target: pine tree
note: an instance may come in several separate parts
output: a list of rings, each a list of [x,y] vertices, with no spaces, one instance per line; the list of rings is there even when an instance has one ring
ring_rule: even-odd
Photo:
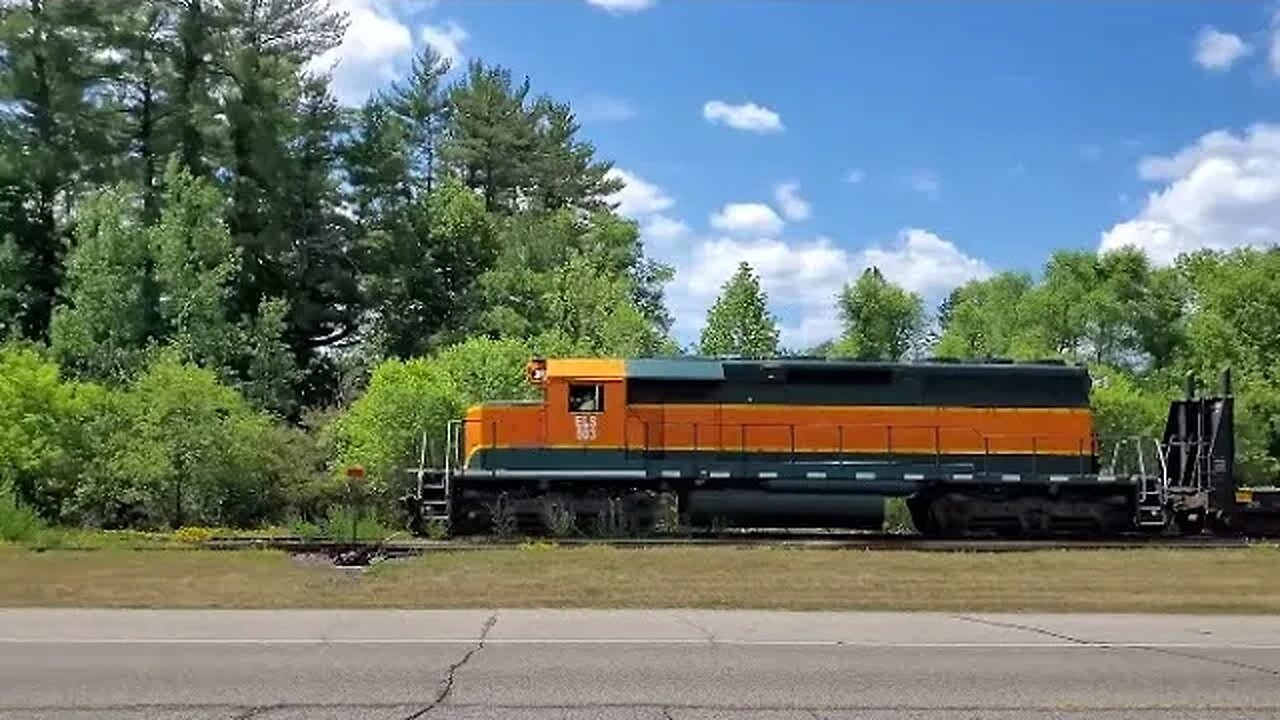
[[[511,71],[500,67],[489,67],[479,60],[473,60],[464,79],[451,89],[449,97],[453,110],[442,150],[445,161],[466,186],[481,191],[487,210],[514,210],[520,197],[520,189],[528,187],[533,156],[538,142],[533,119],[525,103],[530,89],[528,78],[518,85],[513,84]]]
[[[450,63],[428,45],[413,60],[408,76],[403,83],[394,86],[387,100],[388,107],[401,121],[408,146],[406,159],[408,163],[406,179],[411,184],[407,196],[417,198],[432,193],[438,175],[437,163],[441,138],[449,121],[450,104],[443,88],[443,79],[450,69]]]
[[[284,186],[280,201],[286,229],[291,240],[276,259],[286,278],[277,297],[287,298],[286,337],[298,364],[308,371],[303,393],[308,402],[327,403],[336,389],[320,349],[349,342],[356,336],[363,305],[351,228],[353,222],[339,211],[343,200],[339,188],[339,149],[336,142],[343,129],[339,110],[324,78],[307,79],[297,103],[297,119],[288,144]]]
[[[165,138],[165,147],[175,150],[185,170],[199,177],[206,177],[221,160],[220,147],[225,136],[224,121],[216,119],[222,113],[213,97],[225,64],[227,18],[215,0],[163,0],[171,9],[172,35],[164,45],[167,71],[163,77],[162,92],[169,98],[170,108],[159,120],[160,129]]]
[[[158,216],[159,174],[163,167],[166,150],[161,138],[160,127],[167,109],[165,79],[168,71],[166,52],[173,26],[168,6],[160,2],[148,2],[127,7],[114,18],[113,31],[117,52],[117,80],[120,102],[128,118],[127,137],[128,168],[124,175],[143,189],[143,218],[150,222]]]
[[[9,100],[9,110],[0,115],[0,193],[5,197],[0,218],[0,238],[10,244],[21,296],[19,317],[4,320],[29,338],[46,338],[56,292],[61,281],[63,250],[70,240],[71,211],[80,193],[113,177],[111,169],[119,153],[112,151],[120,129],[118,114],[105,84],[111,75],[112,54],[105,18],[110,5],[91,0],[27,0],[21,3],[6,3],[0,10],[0,96]]]
[[[700,354],[718,356],[728,355],[750,358],[767,358],[776,356],[778,352],[779,332],[776,320],[767,308],[767,297],[748,263],[741,262],[735,274],[724,285],[721,294],[709,311],[699,344]]]
[[[606,209],[606,197],[622,188],[622,181],[606,176],[612,165],[595,159],[595,148],[590,142],[579,140],[576,136],[580,127],[568,105],[544,97],[535,103],[532,113],[536,130],[536,148],[530,168],[532,188],[531,193],[538,208],[553,210],[569,207],[598,211]]]

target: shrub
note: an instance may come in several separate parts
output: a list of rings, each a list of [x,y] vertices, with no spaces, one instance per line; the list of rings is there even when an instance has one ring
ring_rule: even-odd
[[[162,357],[125,391],[113,393],[92,427],[98,459],[86,468],[72,503],[84,523],[109,527],[179,527],[186,524],[238,527],[252,526],[283,515],[285,497],[282,470],[273,458],[279,450],[279,437],[271,419],[251,407],[235,390],[221,384],[212,372]]]
[[[300,428],[278,425],[271,429],[266,440],[272,450],[266,454],[271,474],[280,478],[285,504],[297,519],[315,523],[323,520],[332,506],[346,500],[346,480],[329,470],[333,454],[334,422],[339,416],[335,410],[308,411],[303,416]]]
[[[385,361],[375,369],[367,391],[335,425],[333,439],[337,461],[336,473],[353,464],[365,467],[372,491],[386,499],[410,489],[410,477],[403,470],[418,462],[418,454],[424,433],[427,439],[427,463],[439,466],[444,462],[446,423],[460,417],[467,406],[483,400],[527,398],[534,390],[524,380],[524,367],[531,354],[523,343],[478,338],[448,348],[432,358]]]
[[[73,493],[78,474],[92,457],[84,431],[105,393],[95,386],[63,381],[57,365],[47,360],[31,346],[12,344],[0,348],[0,483],[6,482],[17,499],[47,521],[54,522],[62,519],[66,503]]]
[[[23,505],[18,499],[15,493],[6,485],[0,482],[0,540],[12,542],[29,541],[34,539],[44,531],[45,525],[32,509]]]

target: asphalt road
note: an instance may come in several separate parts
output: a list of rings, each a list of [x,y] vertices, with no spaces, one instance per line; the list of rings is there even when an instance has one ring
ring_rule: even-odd
[[[0,610],[0,718],[107,719],[431,718],[525,720],[551,719],[870,718],[1137,720],[1161,718],[1213,720],[1280,718],[1280,617],[1250,617],[711,612],[701,611],[454,611],[372,612],[288,611],[248,612]]]

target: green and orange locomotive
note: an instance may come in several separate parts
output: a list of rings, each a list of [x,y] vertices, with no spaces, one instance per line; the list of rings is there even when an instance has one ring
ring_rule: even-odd
[[[578,519],[619,512],[642,531],[673,505],[681,518],[693,527],[881,529],[888,498],[903,498],[918,531],[928,535],[1080,533],[1101,534],[1239,526],[1280,508],[1280,493],[1251,493],[1247,503],[1234,491],[1230,380],[1221,395],[1173,401],[1164,438],[1117,440],[1101,448],[1090,406],[1091,380],[1086,368],[1057,363],[871,363],[808,359],[758,360],[695,358],[535,359],[527,367],[528,380],[541,388],[541,400],[482,403],[449,427],[449,462],[409,499],[419,520],[447,520],[456,532],[484,532],[499,511],[532,528],[544,522],[549,506]]]

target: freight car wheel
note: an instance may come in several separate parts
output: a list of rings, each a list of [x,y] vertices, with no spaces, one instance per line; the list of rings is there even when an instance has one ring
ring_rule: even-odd
[[[968,509],[964,505],[964,501],[953,496],[942,496],[932,500],[929,506],[930,511],[928,522],[931,536],[949,539],[965,538],[969,532],[970,519]]]

